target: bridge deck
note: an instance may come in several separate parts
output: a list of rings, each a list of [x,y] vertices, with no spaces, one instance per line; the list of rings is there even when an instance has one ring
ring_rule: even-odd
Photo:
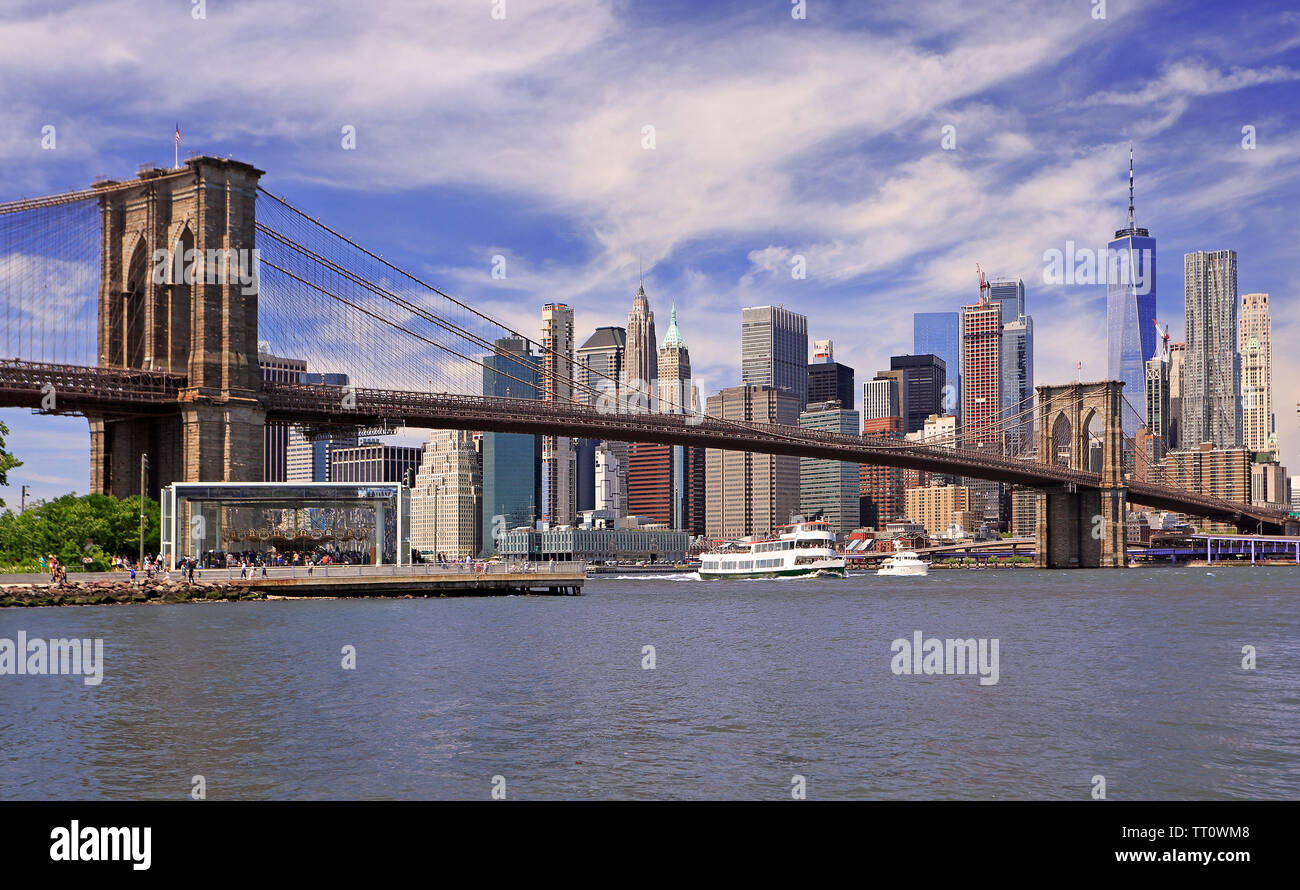
[[[630,411],[604,411],[588,405],[488,397],[266,382],[257,397],[266,409],[268,421],[319,426],[380,426],[402,423],[415,427],[442,428],[639,441],[817,458],[962,475],[1040,488],[1100,489],[1101,475],[1037,461],[1015,459],[975,450],[806,430],[784,425],[729,422],[703,416]],[[204,396],[187,388],[185,376],[133,369],[59,365],[0,359],[0,407],[28,407],[53,413],[140,413],[176,410],[183,401]],[[1130,502],[1243,525],[1260,522],[1281,527],[1288,515],[1283,511],[1230,502],[1196,492],[1134,480],[1126,485]]]

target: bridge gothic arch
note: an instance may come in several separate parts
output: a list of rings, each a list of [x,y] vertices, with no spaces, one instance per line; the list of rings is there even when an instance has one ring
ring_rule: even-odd
[[[142,232],[136,238],[134,247],[129,254],[130,258],[124,267],[124,282],[117,302],[117,317],[114,325],[116,337],[114,344],[115,364],[129,368],[144,368],[146,307],[149,273],[149,257],[148,242]]]
[[[1101,439],[1101,486],[1098,491],[1078,491],[1069,486],[1039,490],[1036,515],[1037,535],[1037,564],[1042,567],[1075,567],[1124,566],[1127,561],[1125,542],[1126,488],[1122,472],[1122,383],[1116,380],[1037,387],[1037,419],[1038,453],[1049,462],[1084,471],[1096,469],[1088,465],[1092,442]]]
[[[195,275],[186,280],[186,252],[205,257],[210,249],[251,257],[255,242],[257,183],[263,172],[247,164],[218,157],[191,158],[178,170],[144,169],[135,182],[114,183],[98,196],[101,225],[98,364],[182,375],[178,413],[155,417],[132,414],[87,414],[91,429],[91,490],[123,497],[139,493],[141,456],[149,454],[148,492],[175,481],[260,481],[263,475],[265,414],[257,352],[257,295],[229,276],[206,275],[200,262],[193,263]]]

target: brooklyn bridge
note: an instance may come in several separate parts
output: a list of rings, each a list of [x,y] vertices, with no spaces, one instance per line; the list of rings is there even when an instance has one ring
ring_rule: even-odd
[[[1035,433],[1022,453],[1009,455],[979,443],[1000,440],[1000,430],[960,431],[954,441],[925,444],[698,415],[685,407],[633,398],[601,399],[611,388],[577,381],[568,360],[480,308],[453,296],[259,186],[262,170],[228,158],[194,157],[178,169],[143,168],[133,180],[98,182],[88,189],[0,204],[0,270],[6,343],[0,363],[0,406],[86,417],[90,430],[91,491],[123,497],[139,493],[141,455],[151,456],[150,494],[171,481],[261,481],[266,424],[301,424],[309,427],[448,428],[664,443],[828,459],[988,479],[1036,489],[1037,560],[1040,567],[1125,566],[1125,516],[1129,503],[1230,523],[1251,531],[1283,528],[1285,512],[1224,500],[1174,485],[1126,441],[1120,418],[1128,402],[1116,380],[1038,386],[1033,404],[1004,419],[1005,426],[1031,422]],[[478,396],[495,341],[504,336],[531,342],[541,356],[543,400]],[[274,343],[279,354],[305,358],[313,372],[347,374],[349,386],[265,381],[259,367],[259,339]],[[1088,469],[1089,452],[1100,444],[1101,472]]]

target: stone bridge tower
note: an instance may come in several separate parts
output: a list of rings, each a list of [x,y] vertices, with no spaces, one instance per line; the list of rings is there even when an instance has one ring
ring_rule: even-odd
[[[1073,485],[1039,491],[1036,515],[1036,566],[1046,568],[1093,567],[1125,567],[1127,561],[1125,531],[1126,487],[1122,471],[1122,381],[1037,386],[1037,448],[1040,461],[1082,470],[1096,469],[1088,466],[1092,440],[1089,431],[1094,419],[1100,420],[1101,484],[1100,491],[1076,490]]]
[[[159,170],[142,171],[137,187],[110,192],[101,197],[101,263],[98,302],[98,366],[133,368],[187,375],[179,413],[168,416],[89,416],[91,437],[90,482],[92,491],[126,498],[139,492],[141,454],[150,455],[149,493],[156,498],[160,487],[173,481],[262,480],[265,410],[259,400],[260,374],[257,358],[257,295],[255,241],[255,206],[260,170],[237,161],[202,156],[187,161],[181,176]]]

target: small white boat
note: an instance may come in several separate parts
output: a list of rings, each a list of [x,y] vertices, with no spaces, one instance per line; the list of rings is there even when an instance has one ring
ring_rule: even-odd
[[[895,554],[883,561],[881,568],[877,570],[877,575],[906,576],[928,576],[928,564],[919,558],[915,551],[901,549],[900,543],[895,541]]]

